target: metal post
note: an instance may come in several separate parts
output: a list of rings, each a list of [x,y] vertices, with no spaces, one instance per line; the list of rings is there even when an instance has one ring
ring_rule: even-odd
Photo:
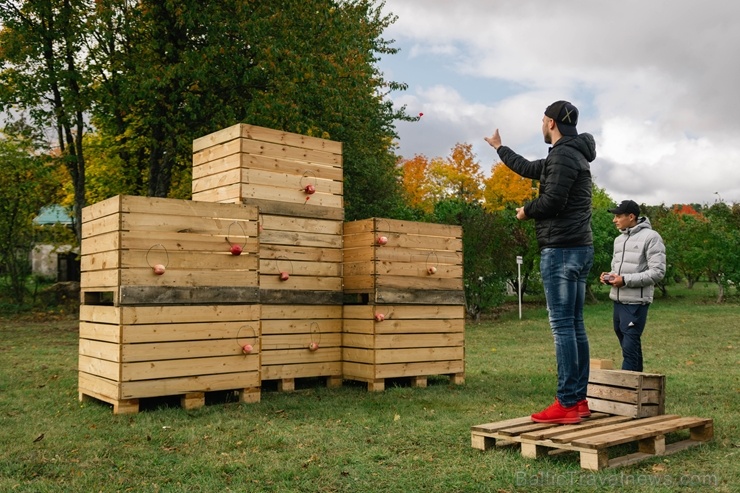
[[[522,303],[521,280],[521,266],[523,262],[522,256],[517,256],[516,258],[518,273],[518,292],[519,314],[519,319],[522,320]]]

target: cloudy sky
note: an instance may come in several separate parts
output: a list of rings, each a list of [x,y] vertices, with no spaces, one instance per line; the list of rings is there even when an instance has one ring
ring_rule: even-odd
[[[558,99],[568,99],[580,109],[579,131],[593,134],[597,143],[597,159],[591,164],[594,180],[617,201],[629,198],[649,205],[683,203],[711,204],[718,200],[740,202],[740,2],[671,0],[573,0],[555,3],[533,0],[386,0],[385,9],[399,18],[383,35],[402,51],[381,61],[380,68],[387,79],[409,84],[408,90],[391,94],[396,105],[406,105],[409,115],[425,114],[418,123],[398,123],[399,153],[408,159],[419,153],[429,157],[447,157],[457,142],[470,143],[485,173],[499,158],[483,139],[498,127],[504,143],[529,159],[545,157],[548,146],[542,141],[541,120],[545,106]]]

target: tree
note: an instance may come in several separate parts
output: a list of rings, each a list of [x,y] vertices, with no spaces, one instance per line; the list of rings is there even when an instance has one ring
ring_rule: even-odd
[[[471,144],[457,143],[453,148],[450,155],[445,159],[433,159],[430,169],[432,180],[441,192],[442,196],[446,198],[456,198],[465,202],[479,202],[483,197],[481,186],[483,178],[479,163],[475,159]]]
[[[0,133],[0,174],[3,178],[0,182],[0,272],[7,283],[5,287],[18,306],[22,305],[26,294],[26,281],[30,273],[29,255],[34,243],[33,219],[39,212],[41,208],[52,203],[56,197],[54,193],[59,188],[53,174],[53,165],[48,156],[37,155],[28,140]]]
[[[401,182],[404,191],[407,204],[413,208],[420,210],[426,213],[431,213],[434,208],[434,204],[432,186],[432,182],[430,178],[430,169],[431,165],[429,159],[423,155],[415,155],[413,158],[404,160],[403,159],[399,162],[402,172]]]
[[[704,238],[706,233],[706,218],[701,215],[680,213],[674,209],[662,215],[656,215],[653,225],[663,238],[666,248],[667,263],[674,268],[685,279],[689,289],[693,288],[694,283],[700,278],[706,267]]]
[[[85,205],[85,163],[82,140],[85,132],[85,114],[89,107],[89,81],[82,58],[84,52],[82,40],[86,32],[86,17],[88,6],[84,0],[34,0],[18,1],[0,0],[0,44],[3,48],[0,55],[3,68],[0,72],[0,111],[18,109],[27,111],[39,127],[44,128],[51,121],[56,131],[56,144],[60,150],[61,160],[68,169],[74,190],[75,202],[75,224],[79,242],[82,209]]]
[[[501,210],[508,206],[520,206],[536,197],[537,193],[537,189],[533,187],[533,181],[522,177],[500,162],[493,165],[491,171],[491,176],[483,181],[484,187],[483,196],[485,200],[485,206],[487,210],[496,211]]]
[[[704,261],[707,275],[710,281],[716,283],[719,288],[717,302],[723,302],[727,288],[731,284],[737,285],[740,280],[740,258],[737,254],[740,250],[740,231],[737,226],[737,217],[733,215],[732,207],[719,200],[705,211],[704,234],[701,240],[703,245]]]

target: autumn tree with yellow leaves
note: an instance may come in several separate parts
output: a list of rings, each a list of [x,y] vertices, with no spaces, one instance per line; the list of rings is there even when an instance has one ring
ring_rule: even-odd
[[[483,195],[485,202],[484,207],[488,210],[493,212],[502,210],[508,206],[520,206],[536,197],[537,191],[533,184],[533,180],[521,177],[501,162],[492,165],[491,176],[483,181],[484,188]]]

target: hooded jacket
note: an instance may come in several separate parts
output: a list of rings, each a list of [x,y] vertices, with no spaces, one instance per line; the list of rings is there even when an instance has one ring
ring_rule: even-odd
[[[625,304],[652,304],[654,292],[654,285],[662,280],[665,274],[666,266],[665,246],[659,233],[653,230],[648,217],[640,217],[636,226],[621,230],[621,234],[614,239],[614,252],[611,266],[612,272],[616,273],[623,277],[625,285],[620,288],[612,287],[610,291],[610,298],[617,302]]]
[[[591,134],[582,133],[574,137],[563,136],[548,150],[548,156],[544,159],[529,161],[502,144],[498,149],[498,155],[504,164],[518,174],[526,178],[539,180],[539,197],[524,205],[524,211],[527,217],[534,219],[537,239],[540,248],[584,246],[593,245],[591,225],[592,195],[592,180],[589,163],[596,158],[595,141]]]

